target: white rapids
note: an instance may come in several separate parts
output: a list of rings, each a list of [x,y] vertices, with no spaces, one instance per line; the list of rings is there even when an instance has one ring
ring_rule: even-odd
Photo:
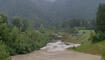
[[[44,47],[40,49],[43,50],[47,50],[49,52],[59,51],[63,51],[67,49],[68,48],[76,47],[80,46],[80,44],[76,44],[70,43],[67,45],[63,42],[59,40],[59,41],[51,43],[49,43]]]

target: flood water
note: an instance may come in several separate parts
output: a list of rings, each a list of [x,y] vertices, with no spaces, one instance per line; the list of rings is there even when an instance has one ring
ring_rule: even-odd
[[[78,44],[69,43],[71,44],[69,45],[64,44],[64,42],[60,41],[55,41],[57,42],[52,42],[47,44],[45,47],[41,48],[41,50],[32,52],[32,53],[22,55],[12,56],[12,60],[99,60],[102,58],[100,56],[87,54],[77,52],[73,51],[67,50],[68,47],[74,47],[75,46],[76,47],[80,45]]]

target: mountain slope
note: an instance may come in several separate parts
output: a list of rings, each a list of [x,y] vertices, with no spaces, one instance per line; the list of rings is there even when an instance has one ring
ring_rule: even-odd
[[[4,13],[8,15],[10,17],[17,16],[21,16],[22,18],[26,18],[35,20],[36,24],[36,25],[40,26],[38,25],[43,24],[47,26],[52,26],[57,24],[60,23],[65,20],[69,20],[73,18],[80,19],[94,19],[96,14],[97,9],[99,4],[105,2],[105,0],[0,0],[0,13]]]
[[[42,4],[39,3],[37,4],[40,4],[41,8],[42,6],[42,10],[43,9],[48,12],[45,13],[48,13],[53,16],[56,16],[62,18],[62,17],[65,18],[90,18],[88,19],[93,18],[95,18],[95,15],[99,4],[105,2],[105,0],[57,0],[54,2],[43,2],[43,4],[41,3]],[[45,1],[47,0],[43,0]]]
[[[21,17],[25,16],[23,17],[34,18],[35,16],[39,16],[43,13],[39,10],[41,9],[37,7],[36,4],[35,4],[29,0],[0,0],[0,12],[8,14],[10,16],[23,16]]]

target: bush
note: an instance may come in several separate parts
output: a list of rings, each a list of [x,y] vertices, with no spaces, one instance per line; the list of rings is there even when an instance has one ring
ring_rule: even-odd
[[[21,22],[21,19],[16,18],[12,24],[10,24],[7,22],[7,18],[5,23],[5,19],[4,21],[5,17],[3,18],[4,17],[0,16],[0,40],[3,42],[0,42],[0,60],[2,59],[5,60],[7,59],[8,55],[5,50],[5,47],[3,43],[6,43],[4,44],[8,47],[6,47],[7,51],[11,54],[9,55],[23,54],[31,52],[35,50],[39,49],[44,46],[48,43],[50,38],[49,38],[51,34],[49,34],[44,31],[40,31],[40,32],[35,30],[33,26],[30,26],[30,27],[26,25],[30,25],[24,21],[25,22]],[[44,30],[43,26],[42,25],[41,29]]]
[[[33,51],[36,50],[37,50],[46,45],[49,41],[49,35],[45,33],[42,33],[38,31],[31,29],[27,29],[26,32],[19,32],[19,29],[15,27],[11,30],[9,39],[8,43],[9,42],[8,44],[7,42],[8,50],[9,51],[11,55],[22,54],[28,53]]]
[[[3,41],[0,41],[0,60],[8,60],[9,58],[9,54],[7,53],[5,45],[1,42]]]
[[[92,40],[93,43],[98,42],[104,40],[105,40],[105,34],[101,32],[97,32],[95,35],[91,36]]]
[[[102,60],[105,60],[105,53],[103,53],[102,58]]]

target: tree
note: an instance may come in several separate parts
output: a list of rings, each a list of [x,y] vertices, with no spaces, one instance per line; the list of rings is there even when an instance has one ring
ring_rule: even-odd
[[[40,32],[43,33],[45,32],[45,29],[42,23],[40,27]]]
[[[18,17],[14,17],[12,23],[12,24],[18,28],[19,28],[20,32],[21,30],[22,24],[22,20]]]
[[[25,31],[29,26],[28,20],[19,18],[20,17],[14,17],[13,22],[12,20],[12,24],[18,28],[20,28],[18,29],[22,32],[26,32]]]
[[[29,26],[29,24],[27,20],[25,19],[23,20],[22,21],[22,26],[21,31],[24,32],[26,31]]]
[[[8,21],[8,16],[4,15],[5,14],[0,14],[0,23],[8,23],[8,22],[7,19]]]
[[[96,21],[96,32],[100,32],[105,33],[105,2],[104,4],[100,4],[99,8],[98,9]]]
[[[95,31],[96,33],[92,38],[92,42],[96,42],[100,41],[105,40],[105,2],[104,4],[100,4],[97,12],[96,23],[96,27]]]
[[[8,17],[2,14],[1,16],[0,14],[0,40],[4,41],[5,43],[8,39],[9,31],[8,24],[6,23],[8,23],[7,18]]]
[[[4,15],[5,14],[0,14],[0,23],[8,23],[8,16]]]

